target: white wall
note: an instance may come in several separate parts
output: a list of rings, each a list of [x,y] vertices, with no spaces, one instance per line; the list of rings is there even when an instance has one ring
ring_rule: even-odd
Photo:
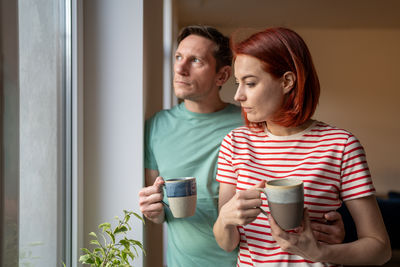
[[[122,216],[125,208],[139,213],[138,200],[138,191],[142,188],[143,174],[142,152],[143,148],[143,80],[142,76],[143,32],[143,0],[121,0],[117,1],[101,0],[92,1],[86,0],[84,4],[84,150],[84,224],[85,244],[88,244],[88,232],[97,230],[97,225],[105,221],[114,222],[114,216]],[[143,227],[137,219],[131,218],[134,225],[134,238],[142,241],[142,235]],[[136,266],[142,266],[142,257],[134,261]]]

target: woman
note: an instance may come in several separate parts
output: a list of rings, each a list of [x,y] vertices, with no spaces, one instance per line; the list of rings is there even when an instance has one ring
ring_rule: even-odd
[[[352,265],[375,265],[385,263],[391,256],[390,243],[374,194],[375,190],[372,183],[363,148],[357,139],[350,132],[311,119],[318,102],[320,89],[318,78],[307,46],[299,35],[291,30],[283,28],[270,28],[252,35],[247,39],[233,46],[235,57],[235,75],[238,85],[235,100],[240,102],[247,126],[235,129],[225,137],[221,145],[218,163],[217,179],[220,183],[219,204],[220,212],[214,227],[214,234],[218,243],[224,250],[231,251],[239,245],[238,266],[281,266],[292,265],[327,266],[339,264]],[[284,231],[275,222],[271,216],[265,216],[260,209],[269,212],[266,198],[255,187],[265,187],[265,181],[296,176],[304,181],[305,206],[303,224],[293,231]],[[357,228],[358,240],[350,243],[331,245],[323,244],[315,239],[310,226],[311,220],[322,220],[323,213],[340,208],[342,201],[347,205]]]

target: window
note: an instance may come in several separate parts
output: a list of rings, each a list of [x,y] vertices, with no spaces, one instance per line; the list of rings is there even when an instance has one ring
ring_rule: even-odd
[[[2,1],[2,15],[7,22],[2,21],[1,39],[2,43],[2,53],[7,58],[3,62],[3,79],[2,88],[4,109],[3,132],[2,164],[2,215],[2,233],[5,237],[1,249],[2,266],[60,266],[70,252],[69,246],[70,220],[70,181],[69,138],[67,120],[71,111],[68,107],[69,93],[67,86],[70,78],[66,75],[67,65],[69,61],[66,43],[66,5],[69,1],[40,1],[20,0],[18,1]],[[7,53],[14,48],[13,53]]]

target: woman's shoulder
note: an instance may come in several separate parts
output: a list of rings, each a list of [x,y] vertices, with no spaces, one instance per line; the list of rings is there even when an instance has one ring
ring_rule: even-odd
[[[263,129],[248,127],[250,126],[241,126],[232,130],[226,135],[225,139],[229,139],[233,141],[234,142],[238,141],[239,142],[251,142],[255,140],[260,140],[263,138],[265,138],[266,134]]]
[[[314,126],[309,132],[315,135],[343,135],[349,137],[354,136],[351,132],[345,129],[320,121],[317,121]]]

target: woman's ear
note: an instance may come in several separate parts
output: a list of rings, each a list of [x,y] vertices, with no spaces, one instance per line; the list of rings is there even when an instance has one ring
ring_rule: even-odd
[[[285,94],[289,92],[295,86],[296,80],[296,76],[293,72],[289,71],[285,73],[284,73],[282,77],[283,79],[283,93]]]
[[[221,86],[226,83],[226,82],[229,78],[231,74],[231,67],[226,65],[226,66],[221,67],[218,72],[216,83],[216,85],[220,87]]]

